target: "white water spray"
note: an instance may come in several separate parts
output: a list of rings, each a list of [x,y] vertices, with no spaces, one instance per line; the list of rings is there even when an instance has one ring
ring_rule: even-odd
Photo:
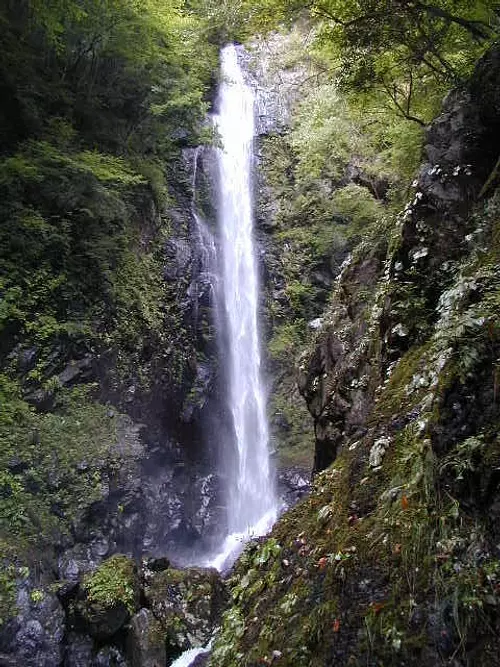
[[[251,90],[245,83],[238,61],[236,48],[232,44],[221,51],[222,81],[219,94],[219,115],[215,118],[224,148],[217,151],[219,174],[219,195],[218,202],[223,272],[223,288],[214,290],[219,309],[224,311],[228,343],[227,356],[229,392],[228,401],[232,417],[236,447],[235,468],[227,471],[229,480],[228,507],[228,534],[218,554],[204,563],[222,570],[234,562],[248,539],[265,534],[277,518],[278,508],[269,458],[265,395],[260,372],[260,352],[257,319],[258,303],[258,284],[253,237],[252,192],[252,173],[254,126],[254,98]],[[201,247],[206,254],[202,263],[208,267],[214,266],[214,241],[198,214],[193,200],[193,209]],[[188,649],[173,663],[172,667],[189,667],[198,655],[209,652],[211,643],[206,648]],[[195,189],[196,173],[192,184]]]
[[[212,641],[205,647],[195,648],[189,649],[182,653],[171,665],[171,667],[190,667],[197,656],[209,653],[212,645]]]
[[[252,173],[254,126],[254,99],[252,91],[245,83],[238,61],[236,48],[231,44],[223,49],[221,55],[222,79],[219,95],[219,114],[215,120],[224,147],[218,151],[219,183],[219,215],[223,271],[223,299],[228,331],[227,361],[229,372],[229,404],[233,422],[237,453],[234,470],[229,470],[228,533],[222,551],[211,564],[222,569],[225,563],[234,559],[248,538],[266,533],[277,516],[277,505],[269,459],[265,393],[261,378],[261,366],[257,318],[258,304],[258,284],[253,235],[252,192]]]

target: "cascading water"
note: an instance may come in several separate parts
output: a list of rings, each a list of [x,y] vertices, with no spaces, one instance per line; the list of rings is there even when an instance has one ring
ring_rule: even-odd
[[[219,191],[218,202],[222,267],[222,290],[216,283],[215,296],[220,317],[219,325],[227,329],[226,335],[222,337],[227,343],[227,350],[223,350],[228,370],[228,402],[232,418],[236,451],[231,458],[235,465],[226,471],[229,480],[228,499],[228,534],[220,551],[204,563],[222,570],[233,562],[249,538],[265,534],[277,517],[278,508],[269,458],[265,395],[260,372],[260,353],[257,318],[258,304],[258,285],[253,236],[253,225],[251,185],[254,129],[254,99],[252,91],[245,83],[238,61],[236,48],[231,45],[221,51],[222,81],[219,94],[219,114],[215,119],[224,147],[217,151]],[[213,239],[196,209],[193,197],[193,210],[201,247],[206,254],[202,259],[202,266],[210,268],[215,264]],[[207,647],[187,650],[171,667],[188,667],[198,655],[209,652],[211,643]],[[196,173],[193,182],[193,192],[196,184]]]
[[[219,199],[218,203],[223,271],[223,287],[221,296],[226,317],[229,400],[237,451],[233,470],[228,471],[229,484],[228,503],[228,533],[222,551],[211,563],[219,568],[236,556],[247,538],[265,533],[276,518],[277,504],[269,459],[265,393],[261,379],[259,342],[257,316],[258,306],[258,284],[253,235],[252,194],[252,174],[254,127],[254,98],[251,88],[245,83],[234,45],[229,45],[221,51],[222,81],[219,94],[219,111],[216,122],[223,146],[217,153],[219,173]]]
[[[191,295],[195,304],[195,314],[194,312],[195,325],[197,325],[198,313],[198,302],[205,292],[209,293],[210,301],[215,301],[215,295],[218,283],[217,270],[217,251],[214,237],[208,228],[205,221],[198,211],[196,204],[196,186],[198,167],[199,148],[194,150],[193,161],[192,193],[191,209],[195,225],[196,237],[197,235],[196,243],[198,251],[198,265],[196,273],[197,274],[192,286],[196,293]]]

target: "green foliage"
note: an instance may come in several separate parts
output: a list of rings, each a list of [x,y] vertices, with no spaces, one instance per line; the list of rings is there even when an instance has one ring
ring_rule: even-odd
[[[16,603],[16,590],[15,579],[17,574],[15,566],[4,562],[0,564],[0,628],[6,620],[12,617],[16,610],[15,601]],[[5,558],[8,554],[9,546],[0,540],[0,547]]]
[[[166,236],[166,226],[159,221],[159,208],[169,201],[167,179],[174,188],[183,183],[179,168],[182,146],[196,143],[207,134],[202,127],[207,107],[205,98],[216,63],[217,46],[208,39],[210,30],[201,5],[153,0],[58,0],[54,2],[31,0],[25,4],[7,3],[0,11],[0,47],[6,55],[0,66],[0,76],[6,82],[0,120],[3,151],[0,159],[0,354],[33,390],[42,387],[51,394],[58,391],[56,375],[68,360],[98,349],[117,361],[114,383],[145,384],[151,349],[163,347],[163,336],[177,335],[181,324],[168,301],[176,297],[161,286],[162,260],[158,251]],[[12,349],[35,350],[35,364],[25,369]],[[184,357],[169,365],[177,382],[185,369]]]
[[[243,658],[243,653],[237,652],[234,648],[236,641],[245,633],[245,624],[243,616],[240,609],[233,607],[224,613],[223,618],[223,631],[219,633],[213,650],[211,654],[211,664],[229,664],[227,665],[236,664]]]
[[[351,183],[344,187],[337,189],[333,194],[332,198],[335,208],[339,215],[347,218],[351,223],[354,232],[362,233],[363,229],[377,222],[383,215],[384,209],[380,202],[376,200],[367,188]]]
[[[307,90],[296,110],[290,142],[297,156],[296,178],[298,183],[306,183],[321,178],[336,182],[345,178],[347,165],[353,165],[364,174],[365,179],[371,180],[376,192],[376,180],[385,178],[393,183],[407,184],[414,175],[420,162],[420,151],[423,137],[421,127],[410,123],[387,107],[384,97],[376,91],[361,93],[343,89],[336,83],[327,82]],[[426,117],[431,118],[439,107],[442,90],[436,103],[430,105],[426,112]],[[429,95],[425,99],[429,104]]]
[[[272,558],[276,558],[281,552],[281,547],[277,541],[273,538],[270,538],[263,543],[257,550],[253,558],[253,561],[256,566],[264,565]]]
[[[272,359],[278,360],[280,359],[284,361],[294,356],[304,343],[306,331],[305,322],[302,320],[297,320],[292,323],[284,323],[275,328],[273,335],[268,344],[269,353]]]
[[[0,488],[0,538],[15,547],[20,553],[29,546],[50,544],[55,535],[68,532],[91,504],[102,497],[102,479],[113,474],[113,469],[119,460],[121,466],[126,466],[134,454],[129,444],[120,452],[116,447],[119,418],[110,416],[105,407],[91,401],[88,390],[81,388],[61,392],[58,397],[59,407],[56,413],[38,414],[21,399],[18,386],[4,375],[0,375],[1,408],[0,413]]]
[[[273,52],[272,67],[290,68],[296,79],[304,79],[300,95],[291,113],[291,128],[278,135],[265,137],[260,150],[261,166],[265,188],[260,191],[259,211],[269,225],[275,244],[279,249],[277,266],[271,265],[269,273],[278,275],[283,297],[277,299],[275,289],[268,299],[271,331],[268,349],[275,380],[271,395],[270,416],[272,437],[280,460],[309,466],[313,439],[310,418],[296,389],[296,363],[307,336],[306,323],[320,316],[329,297],[329,287],[348,251],[358,239],[375,234],[382,237],[386,231],[378,229],[381,223],[390,227],[390,211],[386,197],[390,185],[394,194],[404,190],[417,165],[421,138],[420,128],[406,134],[417,138],[414,152],[397,152],[391,138],[403,133],[407,123],[379,105],[374,97],[348,95],[325,74],[324,67],[308,46],[308,36],[297,26],[291,35],[286,34],[266,45]],[[407,165],[402,169],[403,155]]]
[[[33,603],[38,604],[42,602],[45,596],[43,591],[39,589],[33,589],[30,593],[30,598]]]
[[[184,324],[175,286],[166,286],[162,278],[162,251],[169,225],[160,215],[173,190],[183,189],[182,148],[209,140],[203,125],[217,57],[217,44],[200,3],[154,0],[25,0],[1,4],[0,13],[2,104],[0,111],[0,520],[0,609],[1,619],[13,613],[15,559],[47,553],[70,534],[119,473],[133,467],[140,450],[125,418],[95,401],[97,386],[66,388],[93,375],[97,358],[109,393],[125,385],[148,391],[154,363],[166,365],[173,385],[184,379],[192,344]],[[98,597],[105,580],[98,580],[92,594]],[[40,602],[38,590],[31,602]]]
[[[498,36],[499,26],[496,4],[480,0],[473,2],[462,0],[451,3],[446,0],[437,0],[433,3],[371,0],[362,3],[355,0],[322,0],[287,2],[280,0],[262,0],[258,2],[242,2],[242,9],[248,21],[263,29],[277,26],[286,15],[291,19],[307,13],[313,23],[316,51],[323,56],[335,72],[336,78],[349,90],[365,91],[369,90],[382,95],[396,114],[421,126],[429,121],[436,103],[447,87],[466,77],[479,57]]]
[[[361,146],[364,139],[352,122],[345,99],[331,83],[311,90],[298,107],[290,142],[292,147],[298,156],[297,173],[298,180],[315,179],[326,175],[335,181],[343,176],[346,165],[352,157],[362,151]]]
[[[134,562],[129,558],[123,555],[114,555],[102,563],[95,572],[85,578],[83,588],[87,595],[88,601],[104,609],[111,609],[118,603],[124,604],[131,616],[135,612],[137,605],[137,576]]]
[[[0,185],[12,186],[20,181],[28,184],[41,182],[46,178],[58,173],[62,170],[67,170],[67,178],[72,179],[79,176],[90,175],[104,183],[111,182],[128,186],[144,182],[143,178],[135,173],[123,158],[88,150],[77,153],[69,154],[61,151],[57,146],[46,141],[28,141],[21,148],[21,152],[15,156],[6,158],[0,165],[1,172]]]
[[[393,181],[400,179],[403,184],[408,184],[418,171],[421,163],[424,137],[424,129],[418,125],[406,122],[399,117],[385,112],[382,122],[373,128],[375,144],[378,148],[380,161],[386,165]],[[378,107],[374,107],[373,112],[377,116]],[[401,208],[401,201],[396,203]],[[433,108],[437,108],[437,103]]]

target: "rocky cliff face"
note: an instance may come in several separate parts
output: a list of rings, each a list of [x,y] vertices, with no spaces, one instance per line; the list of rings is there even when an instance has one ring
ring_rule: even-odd
[[[352,665],[493,665],[500,647],[500,553],[498,545],[500,464],[498,382],[500,285],[498,279],[498,185],[500,60],[497,49],[481,60],[468,86],[446,99],[443,112],[427,131],[426,162],[414,184],[410,202],[398,217],[396,228],[382,225],[351,252],[336,280],[331,301],[315,337],[300,361],[299,385],[315,424],[315,484],[311,496],[280,518],[268,540],[248,547],[231,580],[233,605],[226,614],[211,664],[219,666],[270,664],[299,666]]]
[[[134,250],[148,265],[151,273],[140,287],[153,290],[159,318],[139,333],[140,344],[127,351],[123,340],[103,336],[91,346],[85,340],[76,348],[59,341],[49,350],[27,347],[27,340],[18,337],[15,349],[6,355],[15,361],[21,389],[18,421],[7,437],[8,470],[18,486],[5,479],[3,499],[6,504],[14,492],[11,522],[12,535],[5,544],[6,555],[2,610],[7,615],[0,632],[0,664],[67,665],[91,664],[77,657],[79,651],[97,653],[91,639],[79,636],[79,624],[68,634],[68,620],[53,587],[66,586],[71,594],[104,559],[121,552],[137,559],[167,553],[181,563],[210,548],[223,525],[219,479],[214,471],[217,441],[212,432],[226,419],[217,388],[217,358],[210,281],[205,264],[205,252],[193,213],[193,164],[188,155],[185,164],[185,186],[179,176],[176,203],[160,214],[151,200],[136,223],[142,234],[142,245]],[[113,646],[117,646],[113,632],[105,638],[112,648],[94,664],[113,665]],[[32,372],[37,362],[49,354],[51,364],[36,379]],[[130,303],[130,337],[136,339],[134,303]],[[56,376],[57,387],[50,389],[48,381]],[[130,288],[139,278],[130,272]],[[19,615],[9,622],[8,615],[14,609]],[[4,334],[2,341],[7,350],[10,342]],[[40,534],[31,534],[33,522]],[[30,413],[26,400],[35,408]],[[22,513],[29,511],[24,524]]]

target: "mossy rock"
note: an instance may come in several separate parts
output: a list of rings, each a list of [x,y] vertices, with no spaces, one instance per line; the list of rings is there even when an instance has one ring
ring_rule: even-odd
[[[83,597],[76,605],[76,614],[87,627],[90,635],[99,640],[109,639],[121,629],[139,607],[140,589],[136,563],[125,555],[115,555],[102,563],[96,571],[85,579],[82,586]]]
[[[218,572],[214,569],[192,568],[181,570],[171,568],[161,572],[146,571],[145,597],[147,604],[158,621],[160,631],[167,648],[167,654],[172,656],[186,649],[205,645],[209,640],[215,627],[218,623],[227,599],[225,587]]]
[[[131,618],[129,630],[127,636],[127,657],[128,661],[132,667],[154,667],[158,665],[165,665],[167,661],[167,654],[163,629],[160,622],[156,619],[151,611],[147,609],[142,609]]]

